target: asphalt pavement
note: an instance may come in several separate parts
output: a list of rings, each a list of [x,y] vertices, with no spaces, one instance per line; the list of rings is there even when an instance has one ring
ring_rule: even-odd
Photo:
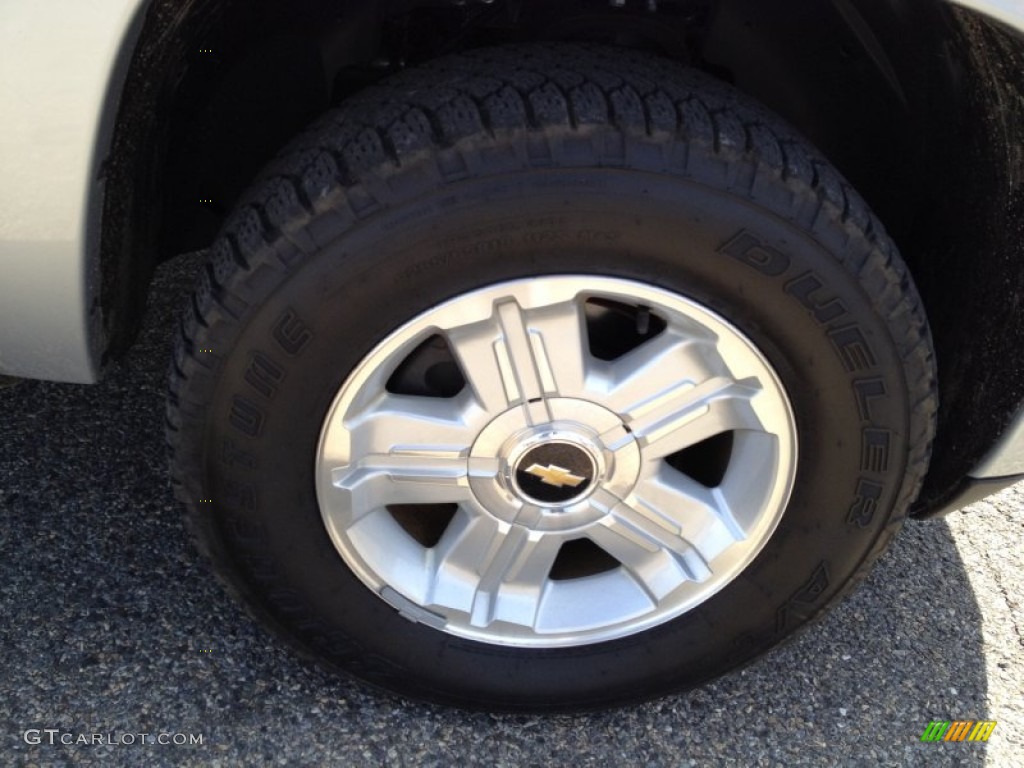
[[[0,388],[0,733],[0,763],[18,765],[123,765],[538,766],[871,765],[1024,765],[1024,483],[944,520],[909,524],[863,586],[820,623],[752,666],[693,692],[628,709],[580,716],[490,716],[407,702],[336,678],[297,658],[261,630],[228,598],[189,543],[167,481],[163,434],[163,400],[170,330],[194,277],[200,257],[190,255],[160,268],[139,344],[96,386],[27,382]],[[988,743],[922,743],[919,738],[931,720],[996,720]]]

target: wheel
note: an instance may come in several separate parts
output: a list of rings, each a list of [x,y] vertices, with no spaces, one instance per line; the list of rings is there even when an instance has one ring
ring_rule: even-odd
[[[761,107],[706,77],[645,55],[598,47],[530,46],[477,51],[427,64],[356,96],[292,143],[247,192],[216,243],[176,342],[167,413],[174,482],[196,540],[230,588],[273,630],[329,667],[401,694],[468,707],[510,710],[580,709],[616,705],[691,687],[757,657],[818,615],[857,582],[896,532],[926,470],[936,405],[932,348],[918,295],[894,247],[860,198],[808,144]]]

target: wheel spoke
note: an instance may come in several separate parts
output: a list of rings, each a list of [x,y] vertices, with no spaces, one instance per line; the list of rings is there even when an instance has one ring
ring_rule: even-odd
[[[689,393],[679,393],[669,398],[661,408],[647,414],[640,423],[633,425],[634,431],[640,430],[642,446],[647,446],[646,455],[652,458],[663,457],[725,432],[737,430],[762,430],[762,424],[750,401],[761,392],[761,385],[755,380],[734,381],[724,378],[717,378],[704,382]]]
[[[518,525],[509,526],[481,516],[472,520],[438,553],[432,596],[436,604],[459,607],[469,614],[470,625],[485,627],[498,620],[530,627],[534,625],[548,575],[561,545],[560,537],[542,534]]]
[[[352,453],[386,453],[398,448],[416,448],[424,445],[434,450],[465,451],[471,445],[477,432],[468,415],[464,400],[459,398],[431,398],[385,393],[369,408],[354,417],[345,420],[350,436]]]
[[[613,361],[604,364],[601,369],[602,389],[601,402],[617,413],[626,413],[685,383],[693,384],[724,373],[722,364],[715,366],[713,350],[706,339],[684,335],[671,329],[667,330]]]
[[[552,304],[530,312],[530,337],[536,360],[541,361],[542,382],[546,394],[557,394],[562,397],[580,396],[584,393],[587,375],[591,362],[582,301],[576,299]]]
[[[525,312],[514,299],[496,303],[493,315],[485,321],[446,329],[447,339],[480,406],[489,413],[495,414],[515,405],[524,405],[529,411],[531,423],[538,423],[551,418],[542,398],[556,394],[581,391],[586,374],[585,349],[585,330],[581,312],[576,301],[565,301]]]
[[[745,538],[745,532],[735,519],[727,502],[717,489],[707,488],[696,481],[668,467],[662,466],[658,471],[640,479],[634,491],[636,502],[631,508],[653,524],[678,536],[673,539],[666,539],[661,543],[670,550],[681,540],[690,548],[695,548],[706,561],[711,561],[729,546]]]
[[[643,449],[645,458],[654,459],[667,456],[721,433],[740,429],[761,430],[762,424],[750,401],[762,391],[761,385],[754,379],[734,380],[724,376],[716,376],[698,384],[682,381],[626,407],[622,413],[624,419]]]
[[[462,419],[463,409],[456,399],[410,397],[386,393],[360,414],[347,420],[349,441],[348,445],[334,446],[329,454],[336,465],[330,472],[333,487],[350,494],[351,524],[372,509],[393,503],[435,503],[456,502],[467,498],[470,473],[492,475],[498,471],[497,462],[469,461],[468,454],[475,433]]]
[[[498,618],[529,627],[535,625],[537,611],[547,576],[558,552],[559,543],[555,537],[532,532],[515,525],[504,538],[490,561],[484,564],[473,601],[470,619],[472,625],[484,628]]]
[[[591,539],[619,561],[639,582],[656,603],[685,581],[702,582],[712,575],[708,562],[713,558],[701,549],[703,545],[720,550],[724,539],[731,543],[736,540],[722,519],[719,503],[707,488],[704,494],[696,482],[689,488],[685,479],[680,484],[686,490],[654,480],[643,481],[638,487],[636,496],[630,503],[620,502],[613,505],[601,524],[587,531]]]
[[[448,455],[439,452],[372,454],[363,457],[355,464],[333,469],[332,480],[335,487],[351,494],[352,523],[370,510],[390,504],[443,503],[457,502],[469,498],[470,462],[464,457]],[[497,472],[497,463],[492,467],[477,467],[478,472]]]

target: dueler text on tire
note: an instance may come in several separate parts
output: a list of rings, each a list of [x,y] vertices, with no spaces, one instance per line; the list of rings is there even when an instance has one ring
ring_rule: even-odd
[[[268,626],[333,668],[403,694],[474,708],[552,710],[608,706],[684,689],[752,659],[819,614],[862,576],[898,528],[926,470],[936,405],[932,350],[920,300],[895,248],[863,202],[826,161],[775,117],[721,84],[670,63],[620,50],[561,45],[481,50],[427,64],[364,92],[320,120],[281,154],[242,200],[217,242],[182,324],[171,373],[169,428],[175,482],[197,540],[220,574]]]

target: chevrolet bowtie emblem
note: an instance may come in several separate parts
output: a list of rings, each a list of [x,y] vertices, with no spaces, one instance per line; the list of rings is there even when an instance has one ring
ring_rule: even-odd
[[[544,466],[534,463],[524,471],[537,477],[544,483],[557,487],[569,486],[572,487],[577,487],[587,479],[574,474],[569,470],[555,465]]]

